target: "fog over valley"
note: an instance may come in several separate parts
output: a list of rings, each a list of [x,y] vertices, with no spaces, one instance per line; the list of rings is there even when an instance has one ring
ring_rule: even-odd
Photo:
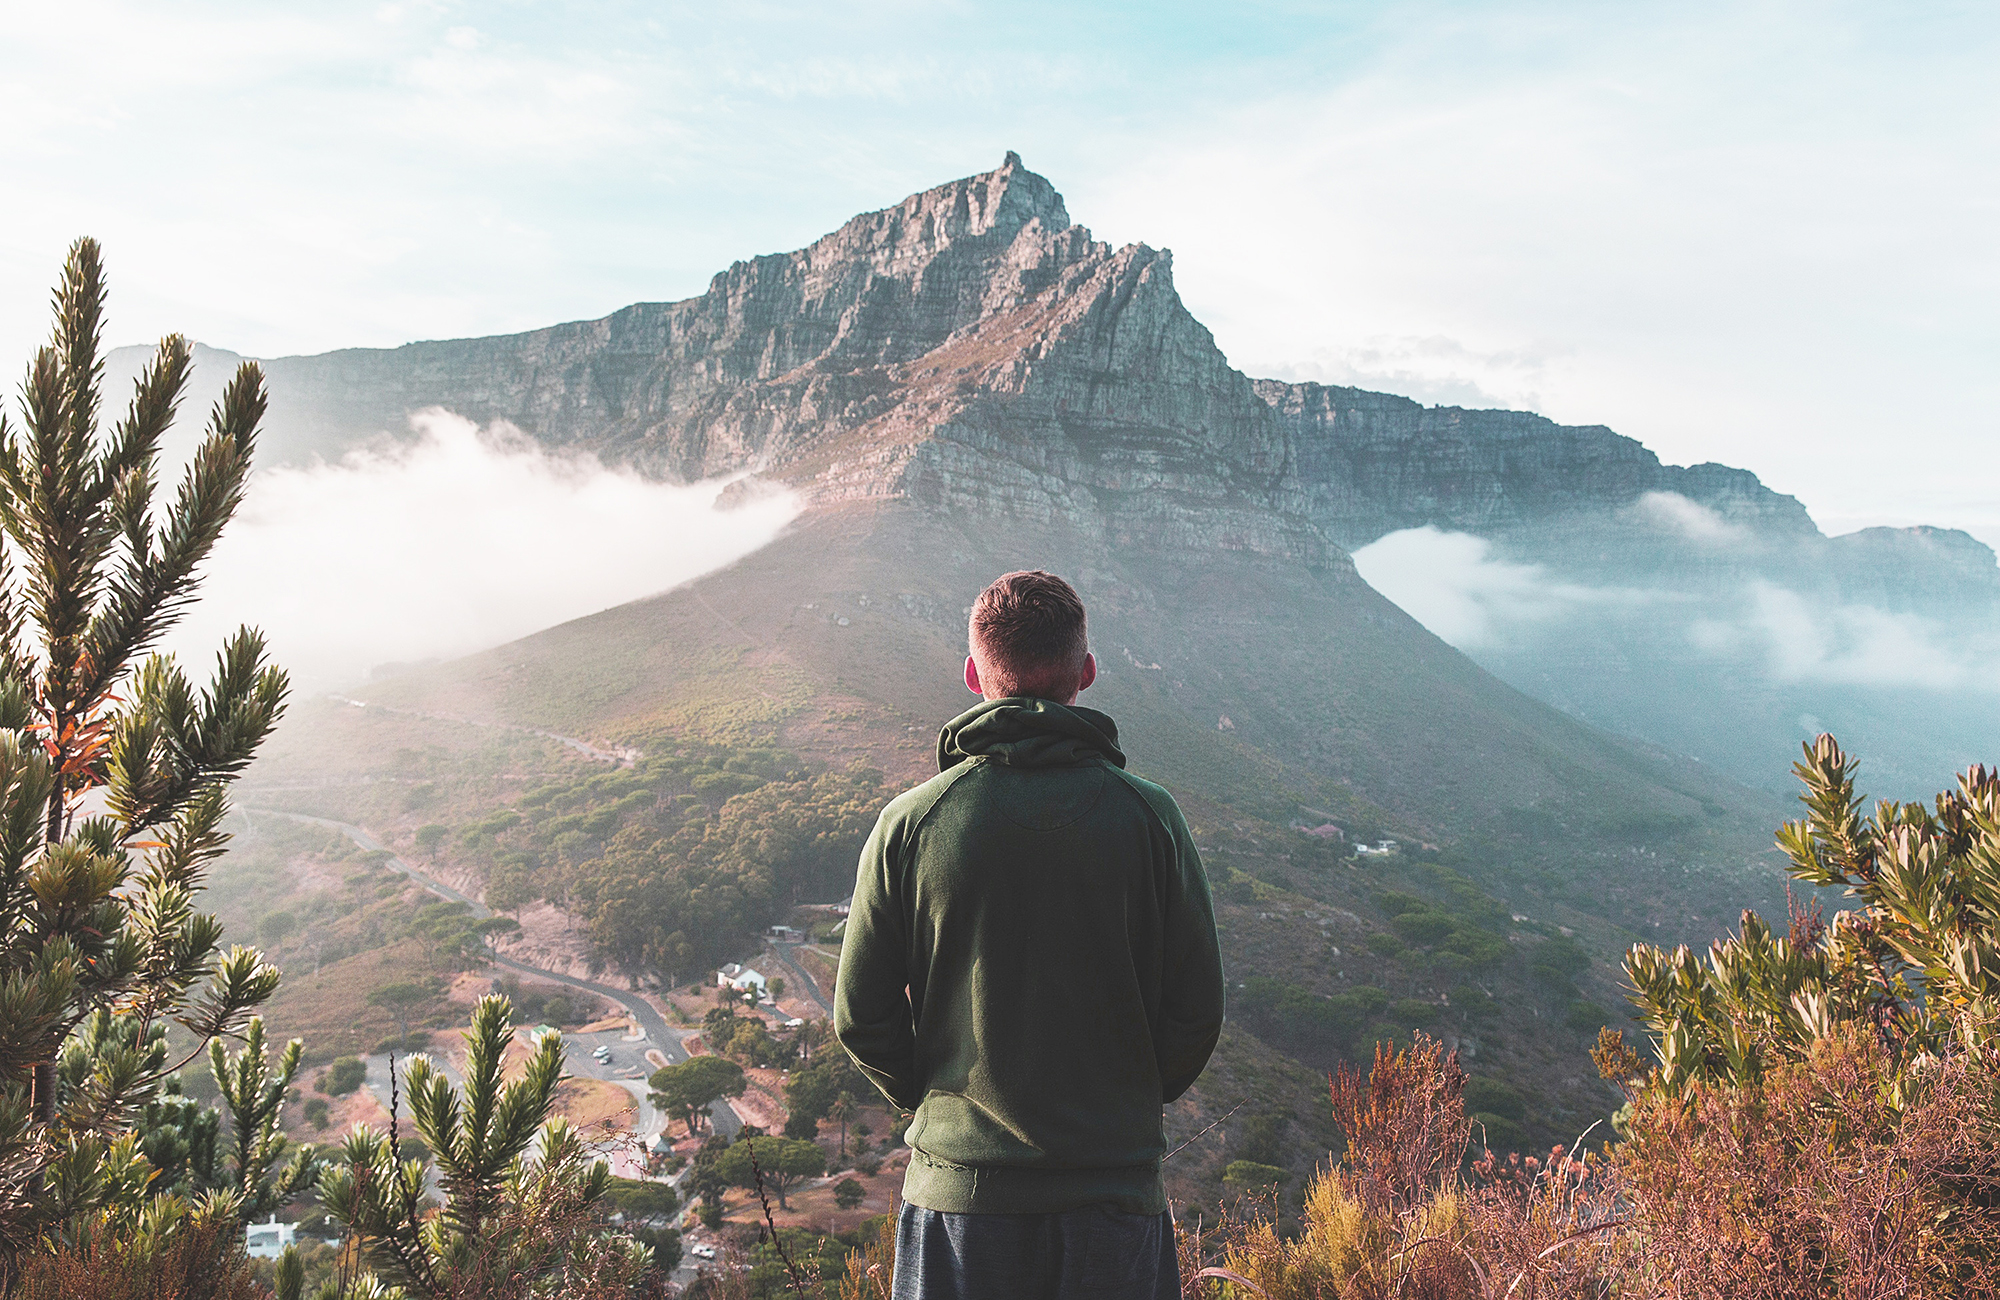
[[[559,454],[541,448],[504,425],[483,430],[443,410],[413,416],[414,436],[351,450],[334,462],[269,468],[256,474],[242,510],[209,561],[205,595],[164,648],[201,657],[240,621],[260,626],[299,689],[318,691],[352,684],[388,664],[456,657],[677,585],[762,546],[796,513],[796,503],[781,489],[758,494],[727,509],[716,508],[727,481],[675,485],[646,480],[630,470],[609,470],[588,454]]]

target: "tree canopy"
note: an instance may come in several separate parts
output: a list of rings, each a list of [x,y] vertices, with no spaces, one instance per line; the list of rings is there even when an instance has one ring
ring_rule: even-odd
[[[775,1136],[757,1136],[740,1140],[721,1152],[715,1163],[715,1170],[726,1181],[736,1186],[755,1188],[760,1177],[765,1188],[777,1194],[781,1208],[789,1209],[787,1194],[802,1181],[826,1173],[825,1152],[814,1142]]]
[[[650,1099],[659,1110],[684,1119],[690,1136],[696,1135],[698,1126],[714,1102],[725,1097],[741,1097],[748,1084],[743,1069],[734,1062],[715,1055],[701,1055],[656,1071],[649,1079]]]

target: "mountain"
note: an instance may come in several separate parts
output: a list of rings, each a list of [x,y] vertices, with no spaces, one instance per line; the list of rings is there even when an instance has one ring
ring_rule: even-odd
[[[1335,542],[1358,551],[1366,574],[1414,610],[1439,597],[1474,602],[1483,618],[1457,641],[1501,678],[1577,716],[1700,757],[1753,784],[1781,785],[1799,740],[1830,728],[1867,760],[1872,789],[1908,798],[1937,789],[1956,771],[1989,755],[2000,726],[1991,668],[2000,645],[2000,569],[1991,550],[1960,530],[1876,527],[1826,538],[1797,500],[1768,490],[1749,472],[1718,465],[1666,466],[1641,445],[1599,426],[1563,427],[1530,413],[1436,408],[1361,390],[1259,381],[1258,392],[1288,420],[1310,490],[1310,515]]]
[[[866,502],[995,519],[998,533],[1045,527],[1128,554],[1230,553],[1350,582],[1348,553],[1360,551],[1366,577],[1511,686],[1595,726],[1652,742],[1756,786],[1784,788],[1799,739],[1830,728],[1867,760],[1872,789],[1906,796],[1936,788],[2000,736],[2000,702],[1989,667],[2000,650],[2000,567],[1984,545],[1951,529],[1874,529],[1828,539],[1799,502],[1726,465],[1667,466],[1640,444],[1600,426],[1563,426],[1527,412],[1443,409],[1357,389],[1250,379],[1235,371],[1174,293],[1170,254],[1140,244],[1114,249],[1072,222],[1054,186],[1009,154],[1003,165],[861,216],[803,250],[735,263],[699,296],[521,334],[274,359],[266,463],[301,462],[407,426],[410,412],[433,405],[675,480],[750,473],[738,491],[783,484],[820,512]]]
[[[1010,154],[1003,165],[858,217],[806,249],[732,265],[701,296],[517,335],[274,360],[268,452],[281,461],[333,454],[434,405],[670,479],[738,476],[731,493],[793,492],[802,513],[776,542],[695,582],[450,663],[414,667],[355,691],[368,708],[309,700],[254,778],[273,806],[360,822],[396,844],[424,829],[468,890],[505,872],[513,895],[573,910],[601,965],[657,975],[616,938],[659,878],[675,885],[660,908],[763,889],[726,854],[689,865],[737,799],[766,799],[738,820],[774,840],[813,841],[812,825],[782,829],[790,759],[829,775],[872,767],[894,786],[932,771],[935,728],[972,701],[957,683],[967,609],[982,585],[1008,568],[1046,566],[1074,579],[1088,602],[1103,675],[1086,700],[1117,717],[1132,764],[1183,799],[1216,885],[1238,1012],[1224,1059],[1176,1121],[1188,1133],[1244,1095],[1290,1135],[1285,1151],[1317,1152],[1310,1071],[1421,1025],[1447,1036],[1492,1087],[1514,1089],[1527,1138],[1566,1141],[1612,1102],[1581,1062],[1589,1035],[1617,1015],[1616,956],[1633,939],[1705,941],[1747,903],[1782,909],[1770,836],[1785,801],[1731,779],[1696,750],[1644,743],[1589,691],[1655,641],[1662,612],[1706,608],[1682,595],[1821,568],[1841,601],[1867,591],[1935,603],[1978,588],[1981,555],[1950,534],[1823,539],[1798,504],[1723,466],[1667,467],[1632,440],[1520,413],[1443,410],[1373,393],[1253,380],[1234,369],[1175,293],[1170,255],[1139,244],[1114,249],[1071,221],[1059,193]],[[1548,684],[1524,667],[1507,683],[1397,606],[1356,565],[1403,580],[1447,552],[1470,579],[1503,577],[1556,613],[1493,621],[1508,636],[1478,653],[1504,670],[1527,629],[1582,664]],[[703,785],[648,771],[573,781],[468,736],[496,727],[583,738],[678,762],[698,749]],[[1617,698],[1699,715],[1714,690],[1698,658]],[[715,949],[754,945],[755,926],[691,932],[687,921],[734,905],[673,912],[678,971]],[[1414,543],[1418,566],[1382,563]]]
[[[662,820],[695,795],[646,773],[601,788],[534,786],[509,757],[453,757],[467,725],[535,729],[671,756],[689,747],[752,778],[776,749],[830,773],[873,767],[895,786],[933,771],[936,727],[972,702],[958,682],[967,607],[987,580],[1013,567],[1047,566],[1074,579],[1088,602],[1103,674],[1086,701],[1116,716],[1134,768],[1169,785],[1188,809],[1217,889],[1240,1013],[1230,1050],[1181,1123],[1228,1109],[1231,1089],[1300,1126],[1319,1113],[1310,1075],[1271,1050],[1318,1067],[1421,1024],[1448,1035],[1487,1078],[1537,1100],[1521,1113],[1536,1140],[1569,1139],[1610,1100],[1581,1062],[1584,1042],[1618,1005],[1615,958],[1632,939],[1705,938],[1746,902],[1778,907],[1769,838],[1782,804],[1691,759],[1587,725],[1501,682],[1369,586],[1327,522],[1329,435],[1301,413],[1326,390],[1283,403],[1232,367],[1176,295],[1167,252],[1093,241],[1050,184],[1010,155],[1002,166],[861,216],[804,250],[733,265],[700,297],[519,335],[272,361],[272,450],[323,455],[432,404],[674,479],[742,474],[732,492],[791,491],[803,512],[776,542],[698,581],[450,663],[412,668],[355,691],[368,708],[311,701],[255,780],[298,810],[363,822],[392,841],[426,821],[452,827],[450,867],[577,910],[593,936],[619,933],[642,893],[604,894],[598,883],[684,872]],[[663,950],[696,953],[752,935],[695,932],[677,918]],[[564,810],[531,845],[521,808]],[[715,896],[711,861],[675,897]],[[597,959],[634,970],[633,952],[600,938]],[[1325,1150],[1304,1128],[1287,1151]],[[1356,855],[1390,837],[1397,851]]]
[[[820,744],[805,698],[842,690],[897,735],[957,711],[953,668],[969,598],[996,572],[1040,562],[1075,576],[1097,611],[1095,633],[1109,672],[1099,697],[1124,706],[1149,762],[1192,788],[1223,752],[1305,783],[1318,801],[1360,800],[1422,828],[1493,826],[1532,812],[1591,836],[1610,824],[1692,825],[1746,800],[1687,764],[1581,726],[1494,681],[1367,586],[1319,519],[1318,450],[1294,417],[1233,369],[1174,292],[1169,254],[1140,245],[1114,249],[1071,222],[1056,190],[1010,155],[1003,166],[860,217],[802,251],[735,264],[701,297],[505,338],[430,343],[271,362],[275,427],[290,446],[394,425],[405,410],[431,404],[681,479],[738,473],[800,493],[807,512],[780,543],[693,586],[380,688],[374,696],[411,703],[434,696],[609,735],[638,734],[656,715],[698,720],[689,696],[721,692],[720,710],[762,697],[792,743]],[[586,682],[566,668],[602,645],[644,647]],[[735,655],[790,687],[733,685],[713,665]]]

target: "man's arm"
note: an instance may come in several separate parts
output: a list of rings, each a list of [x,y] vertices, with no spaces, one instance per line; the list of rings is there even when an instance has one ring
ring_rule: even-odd
[[[1179,809],[1168,800],[1166,821],[1172,836],[1176,861],[1168,888],[1164,931],[1165,951],[1159,1025],[1155,1046],[1164,1102],[1173,1103],[1191,1087],[1205,1067],[1218,1040],[1225,1009],[1225,987],[1208,881],[1193,840]]]
[[[908,944],[895,859],[901,821],[885,810],[862,850],[855,889],[848,916],[836,984],[834,1022],[836,1037],[860,1068],[895,1106],[912,1111],[922,1098],[916,1095],[914,1025],[908,994]]]

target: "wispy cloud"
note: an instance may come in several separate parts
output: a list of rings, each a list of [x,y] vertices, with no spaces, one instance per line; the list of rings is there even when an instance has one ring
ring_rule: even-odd
[[[663,485],[605,467],[589,457],[550,455],[504,427],[482,431],[464,419],[436,409],[416,418],[417,440],[353,453],[338,463],[262,472],[210,561],[204,596],[166,648],[203,661],[240,621],[263,626],[277,658],[308,689],[342,685],[383,663],[459,655],[660,591],[726,564],[768,542],[796,511],[784,494],[762,495],[729,510],[715,508],[723,484]]]
[[[1746,652],[1762,662],[1772,680],[1789,683],[2000,692],[2000,647],[1967,637],[1965,631],[1919,615],[1854,604],[1828,604],[1761,580],[1748,585],[1746,608],[1736,620],[1697,619],[1687,630],[1692,644],[1714,653]]]
[[[1680,539],[1704,546],[1717,546],[1742,542],[1750,536],[1750,530],[1726,519],[1715,510],[1674,492],[1655,491],[1644,493],[1630,510],[1639,520],[1666,531]]]

